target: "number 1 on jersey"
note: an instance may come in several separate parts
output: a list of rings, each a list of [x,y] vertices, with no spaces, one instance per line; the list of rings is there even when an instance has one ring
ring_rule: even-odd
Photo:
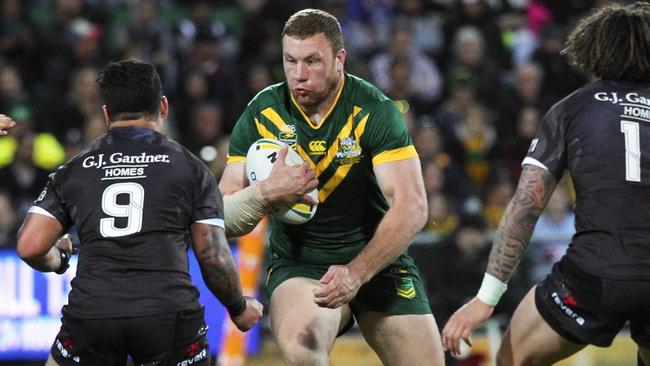
[[[626,181],[641,182],[641,157],[640,142],[639,123],[636,122],[621,120],[621,131],[624,135],[625,139],[625,145]]]
[[[102,197],[102,209],[104,213],[113,217],[107,218],[100,219],[100,232],[103,237],[120,237],[136,233],[142,230],[144,195],[144,189],[140,184],[132,182],[126,182],[122,183],[116,183],[111,185],[104,190]],[[123,217],[127,218],[127,223],[125,227],[116,228],[115,223],[116,217]],[[117,204],[117,197],[121,194],[127,195],[129,204]]]

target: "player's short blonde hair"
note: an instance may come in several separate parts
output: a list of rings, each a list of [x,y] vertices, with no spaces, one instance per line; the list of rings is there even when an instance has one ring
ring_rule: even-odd
[[[300,39],[305,39],[317,34],[322,33],[330,41],[332,48],[335,53],[344,48],[344,43],[341,28],[337,19],[332,15],[324,11],[317,9],[305,9],[297,12],[290,17],[285,24],[282,34],[282,36],[289,36]]]

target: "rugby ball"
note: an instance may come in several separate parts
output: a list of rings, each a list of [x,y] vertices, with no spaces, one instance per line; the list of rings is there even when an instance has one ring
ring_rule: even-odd
[[[255,184],[268,178],[275,162],[280,149],[287,145],[279,140],[269,139],[261,139],[253,143],[247,152],[245,168],[247,177],[251,185]],[[312,205],[301,203],[293,204],[278,204],[272,208],[271,214],[282,222],[295,225],[306,223],[316,214],[317,204]],[[300,156],[293,148],[289,148],[285,161],[288,166],[300,166],[304,161]],[[318,193],[316,188],[308,194],[317,201],[318,199]]]

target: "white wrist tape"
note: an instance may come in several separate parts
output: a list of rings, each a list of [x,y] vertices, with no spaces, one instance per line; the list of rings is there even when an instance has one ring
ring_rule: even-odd
[[[254,184],[234,193],[224,196],[224,210],[226,233],[228,237],[232,237],[244,235],[252,231],[259,222],[268,212],[270,205],[257,194],[255,190],[260,190]]]
[[[483,279],[482,284],[476,296],[480,300],[485,303],[489,305],[494,306],[498,303],[501,297],[507,289],[507,284],[503,283],[497,278],[490,274],[486,272]]]

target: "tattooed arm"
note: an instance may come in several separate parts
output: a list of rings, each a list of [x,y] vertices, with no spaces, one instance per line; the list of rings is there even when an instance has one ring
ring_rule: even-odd
[[[501,220],[495,236],[486,272],[502,282],[507,283],[526,250],[536,222],[552,193],[557,182],[554,176],[544,169],[531,165],[524,165],[517,189],[507,208]],[[445,326],[442,333],[443,347],[454,355],[460,355],[460,339],[464,340],[468,345],[472,345],[470,338],[471,332],[491,316],[494,306],[484,302],[475,297],[454,313]]]
[[[200,266],[203,278],[208,288],[230,312],[232,320],[241,331],[248,330],[262,316],[262,305],[255,299],[243,296],[238,274],[224,231],[221,227],[206,224],[194,223],[191,227],[192,243],[195,254]]]
[[[537,220],[548,201],[557,183],[555,177],[544,169],[531,165],[525,165],[521,174],[517,189],[505,211],[496,232],[486,271],[506,284],[519,263],[526,249]]]

